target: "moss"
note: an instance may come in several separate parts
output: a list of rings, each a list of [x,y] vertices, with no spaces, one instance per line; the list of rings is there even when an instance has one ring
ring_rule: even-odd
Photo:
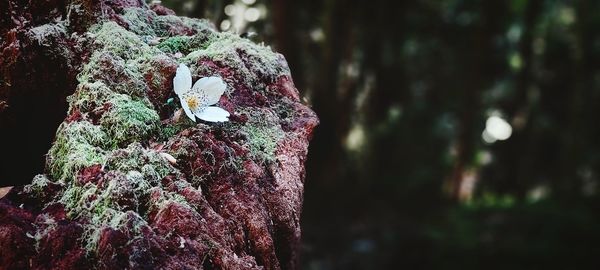
[[[156,111],[148,107],[142,102],[133,100],[126,95],[116,94],[110,101],[111,109],[103,114],[100,120],[101,127],[109,136],[113,145],[125,145],[132,142],[147,140],[152,135],[156,133],[159,126],[159,117]]]
[[[57,222],[49,215],[45,213],[40,215],[35,219],[37,219],[36,224],[36,231],[35,236],[34,234],[32,238],[35,240],[35,248],[38,253],[40,249],[40,241],[44,238],[57,227]]]
[[[174,123],[165,124],[161,125],[160,131],[159,138],[166,141],[167,140],[178,134],[180,132],[188,128],[198,126],[198,124],[192,121],[184,115],[182,115],[180,120]]]
[[[286,97],[284,98],[283,98],[277,103],[272,107],[273,109],[277,114],[281,122],[288,123],[288,124],[293,123],[294,119],[300,116],[297,111],[294,107],[293,102],[295,102],[290,100]]]
[[[91,31],[94,35],[94,44],[103,50],[110,52],[126,61],[129,60],[138,58],[148,54],[154,54],[159,52],[158,50],[148,45],[137,35],[123,28],[114,22],[106,22],[102,24],[94,26]]]
[[[98,246],[103,228],[111,228],[117,230],[121,225],[126,216],[125,212],[120,211],[110,208],[104,208],[101,212],[94,215],[90,216],[90,223],[84,226],[84,232],[82,238],[84,241],[84,247],[88,254],[91,254],[97,251]]]
[[[278,141],[283,137],[283,132],[279,129],[271,127],[263,126],[247,125],[243,127],[242,132],[247,136],[250,154],[252,158],[263,162],[263,163],[275,161],[275,150],[276,150]]]
[[[92,111],[102,105],[109,100],[113,92],[102,82],[97,81],[93,83],[84,82],[78,85],[76,90],[73,95],[69,96],[67,99],[70,105],[69,112],[71,113],[74,109],[78,109],[81,113],[87,113]]]
[[[104,164],[106,157],[105,158],[106,151],[102,148],[105,147],[108,140],[107,135],[97,126],[85,121],[81,122],[62,123],[57,132],[56,139],[49,152],[47,161],[49,170],[54,179],[67,182],[74,179],[78,171],[83,168],[96,164]]]
[[[207,20],[174,16],[172,15],[158,16],[153,11],[146,9],[133,7],[124,9],[123,17],[127,22],[131,31],[138,35],[143,36],[167,37],[173,35],[172,28],[176,27],[181,28],[185,28],[196,31],[201,31],[209,29],[212,30],[213,28],[212,24]]]
[[[231,68],[236,73],[235,80],[232,85],[241,84],[256,91],[267,91],[265,82],[269,83],[274,82],[276,78],[282,75],[290,75],[290,71],[281,55],[274,52],[268,47],[257,45],[236,35],[229,33],[223,33],[211,39],[209,45],[205,48],[201,48],[192,52],[182,59],[182,62],[194,63],[199,59],[207,59],[214,62],[220,63],[220,65]],[[215,72],[209,69],[212,67],[199,66],[197,68],[200,74],[210,74]]]
[[[32,28],[28,32],[27,30],[27,35],[33,40],[37,41],[39,46],[51,46],[52,44],[48,42],[54,41],[58,37],[62,37],[67,35],[66,25],[62,22],[52,23],[45,24]]]
[[[169,53],[184,52],[189,50],[189,44],[188,46],[189,41],[193,38],[186,36],[177,36],[175,37],[171,37],[164,40],[156,46],[160,49],[160,50],[166,53]]]
[[[128,214],[138,217],[137,222],[146,222],[136,213],[119,204],[123,197],[131,196],[133,192],[135,196],[142,196],[148,193],[149,189],[149,185],[143,181],[132,188],[128,184],[133,183],[117,177],[108,182],[107,186],[98,186],[92,183],[88,183],[83,186],[78,186],[74,185],[64,193],[62,197],[59,201],[64,204],[70,218],[83,221],[84,227],[84,232],[82,238],[85,248],[89,254],[96,251],[98,242],[103,229],[109,227],[115,229],[120,229],[125,225]],[[140,233],[135,231],[132,233]]]
[[[239,128],[241,133],[245,135],[247,147],[249,151],[250,155],[253,159],[263,163],[273,162],[276,158],[275,153],[279,141],[284,137],[284,133],[280,126],[278,117],[272,112],[264,109],[260,110],[256,109],[252,110],[247,110],[241,111],[248,116],[248,122]]]
[[[110,51],[99,51],[92,54],[88,63],[84,67],[82,71],[78,76],[78,80],[83,83],[87,82],[94,83],[101,81],[113,92],[124,94],[140,98],[145,96],[147,90],[147,86],[138,68],[138,62],[144,60],[149,56],[145,55],[135,59],[127,61]]]
[[[217,33],[211,21],[207,19],[201,19],[185,17],[167,16],[160,16],[168,20],[173,18],[170,17],[175,17],[182,21],[184,25],[185,25],[200,32],[204,32]]]
[[[196,211],[196,209],[189,204],[185,197],[175,192],[168,191],[155,189],[153,191],[159,193],[157,194],[161,194],[151,202],[148,208],[150,213],[154,211],[159,212],[164,209],[171,204],[176,204]]]
[[[39,174],[34,177],[31,183],[31,184],[24,186],[23,190],[24,192],[29,194],[33,194],[38,197],[42,197],[42,193],[43,194],[45,189],[51,181],[48,179],[46,175]]]
[[[192,28],[184,23],[180,17],[172,15],[167,15],[165,16],[158,16],[153,19],[152,26],[157,36],[165,37],[170,36],[174,34],[173,28],[180,28],[178,29],[186,28],[192,31]]]
[[[99,243],[102,230],[110,224],[113,223],[117,223],[113,220],[119,221],[125,214],[123,212],[117,211],[113,209],[106,209],[101,213],[92,217],[90,224],[84,227],[84,232],[82,238],[85,242],[84,247],[88,254],[91,254],[97,251],[98,243]]]
[[[216,34],[210,31],[206,31],[193,36],[178,36],[167,38],[157,45],[157,48],[164,52],[173,54],[179,52],[183,54],[187,54],[193,51],[198,50],[203,50],[207,48],[210,44],[213,38],[216,38]]]
[[[79,186],[74,184],[66,190],[58,201],[65,205],[65,209],[67,213],[70,218],[75,219],[87,216],[87,217],[91,216],[90,213],[102,212],[95,208],[100,205],[100,202],[104,199],[98,196],[100,192],[98,186],[93,183],[87,183],[83,186]]]
[[[133,143],[125,149],[116,150],[112,152],[108,158],[105,166],[107,170],[114,170],[126,173],[133,171],[139,171],[147,181],[151,182],[154,185],[158,185],[161,179],[172,173],[176,174],[179,172],[156,151],[148,149],[144,149],[140,143]]]
[[[168,92],[172,89],[163,89],[165,83],[169,84],[172,80],[167,72],[170,66],[177,67],[177,62],[173,59],[164,54],[159,54],[146,58],[138,59],[136,62],[137,70],[144,77],[146,85],[151,86],[159,92]],[[168,100],[162,100],[162,102],[166,102]]]
[[[157,36],[152,25],[152,21],[157,15],[152,11],[147,9],[139,8],[124,8],[123,18],[127,21],[130,31],[140,36]]]

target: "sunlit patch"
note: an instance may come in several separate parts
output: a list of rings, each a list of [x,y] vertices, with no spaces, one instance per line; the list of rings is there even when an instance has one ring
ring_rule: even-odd
[[[497,116],[492,116],[487,119],[486,123],[486,127],[482,134],[482,139],[487,143],[493,143],[499,140],[507,140],[512,134],[512,128],[510,124],[505,120]]]
[[[254,22],[258,20],[260,16],[260,11],[256,8],[248,8],[244,13],[244,18],[248,21],[250,22]]]
[[[346,138],[345,145],[348,150],[353,151],[359,151],[363,146],[365,142],[365,138],[366,136],[365,131],[362,125],[358,124],[356,124],[349,132]]]
[[[536,202],[544,199],[548,197],[550,193],[550,188],[546,185],[538,185],[530,190],[527,194],[527,200],[530,202]]]
[[[516,71],[520,70],[523,66],[523,60],[519,53],[513,53],[509,55],[509,57],[508,61],[510,66],[512,70]]]
[[[222,31],[226,31],[230,29],[231,27],[231,21],[227,20],[223,20],[220,25],[220,27]]]
[[[220,26],[222,30],[226,30],[239,33],[242,33],[249,30],[251,24],[258,21],[266,16],[267,12],[267,7],[263,4],[256,4],[256,0],[238,0],[236,1],[232,1],[232,3],[225,6],[223,10],[224,14],[227,16],[226,23],[222,23]]]

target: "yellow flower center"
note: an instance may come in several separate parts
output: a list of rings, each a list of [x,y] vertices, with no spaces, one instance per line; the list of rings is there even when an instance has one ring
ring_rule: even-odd
[[[199,104],[198,100],[197,98],[192,96],[193,97],[188,97],[186,100],[187,104],[190,109],[190,110],[194,111],[198,108]]]

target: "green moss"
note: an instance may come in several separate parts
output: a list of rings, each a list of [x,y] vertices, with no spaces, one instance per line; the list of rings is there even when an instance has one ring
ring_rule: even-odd
[[[147,140],[151,135],[155,134],[159,125],[160,120],[156,111],[148,107],[142,102],[133,100],[126,95],[116,94],[110,101],[111,107],[109,111],[104,113],[100,120],[101,127],[109,136],[113,145],[125,145],[132,142]]]
[[[141,57],[148,54],[155,54],[159,52],[157,49],[151,47],[147,44],[137,35],[123,28],[114,22],[106,22],[102,24],[92,27],[91,31],[94,35],[94,44],[103,50],[110,52],[126,61],[129,60]]]
[[[193,51],[198,50],[203,50],[207,48],[210,44],[213,38],[216,38],[216,36],[213,32],[207,31],[205,33],[201,33],[194,36],[178,36],[167,38],[157,45],[157,48],[164,52],[173,54],[179,52],[183,54],[187,54]]]
[[[73,180],[80,169],[97,164],[103,164],[106,158],[105,156],[106,152],[102,147],[106,146],[108,139],[107,135],[97,126],[85,121],[81,122],[63,123],[58,129],[55,142],[49,151],[48,158],[48,167],[53,178],[62,181],[68,181]]]
[[[97,185],[93,183],[87,183],[83,186],[73,184],[65,191],[59,200],[59,202],[65,205],[65,209],[69,217],[73,219],[79,218],[83,216],[89,217],[93,213],[102,212],[97,209],[97,207],[104,198],[97,196],[101,193]]]
[[[86,251],[90,254],[96,252],[100,238],[102,230],[107,227],[110,227],[114,229],[121,223],[121,221],[126,215],[124,212],[109,208],[104,208],[102,212],[90,216],[90,223],[84,226],[84,232],[82,238],[85,242],[84,246]],[[113,226],[113,224],[117,224],[117,226]]]
[[[166,53],[172,53],[188,51],[189,50],[189,46],[188,44],[191,39],[191,37],[185,36],[174,36],[176,37],[171,37],[164,40],[156,46],[160,49],[160,50]]]
[[[31,184],[27,185],[24,187],[24,191],[28,192],[39,193],[43,191],[50,181],[45,175],[39,174],[41,175],[36,175],[33,179]]]
[[[176,122],[177,123],[172,123],[161,125],[160,131],[159,138],[166,141],[167,140],[178,134],[180,132],[188,128],[198,126],[198,124],[190,120],[184,115],[182,115],[182,119],[181,120]]]

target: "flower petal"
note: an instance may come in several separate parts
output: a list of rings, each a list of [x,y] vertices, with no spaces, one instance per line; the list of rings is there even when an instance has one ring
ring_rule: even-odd
[[[215,106],[211,106],[203,109],[196,113],[196,116],[201,119],[205,121],[212,122],[224,122],[229,121],[228,117],[230,116],[230,113],[223,109]]]
[[[177,95],[181,95],[187,92],[191,89],[192,83],[192,78],[190,69],[184,64],[180,64],[178,68],[177,67],[176,75],[173,80],[173,83],[174,91]]]
[[[198,80],[194,85],[192,89],[193,91],[198,93],[205,98],[205,103],[202,105],[213,105],[217,103],[225,91],[226,89],[226,85],[224,81],[219,77],[206,77]]]

